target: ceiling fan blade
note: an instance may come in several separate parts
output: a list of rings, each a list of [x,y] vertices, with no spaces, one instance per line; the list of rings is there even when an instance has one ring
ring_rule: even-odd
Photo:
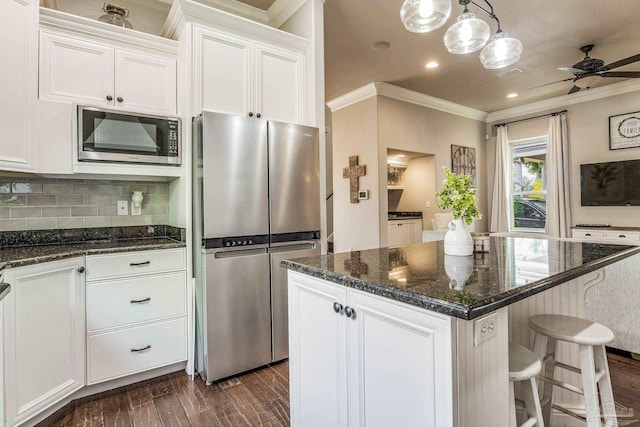
[[[557,81],[544,84],[528,88],[525,90],[529,90],[538,88],[554,84],[569,81],[574,80],[574,77],[570,77],[572,78],[569,78]]]
[[[613,62],[609,64],[603,66],[597,71],[605,71],[620,67],[625,65],[639,61],[640,61],[640,54],[638,54],[633,56]]]
[[[581,88],[577,86],[574,85],[570,90],[568,93],[568,94],[572,94],[581,90]]]
[[[559,67],[558,70],[570,72],[574,74],[583,74],[586,72],[584,71],[576,68],[570,67]]]
[[[640,78],[640,71],[617,72],[616,72],[612,72],[607,72],[599,73],[601,76],[606,77],[612,77],[633,78]]]

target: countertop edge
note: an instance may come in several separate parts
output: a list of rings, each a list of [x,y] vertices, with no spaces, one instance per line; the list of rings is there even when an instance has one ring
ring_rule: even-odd
[[[96,248],[86,249],[88,248],[75,249],[71,249],[67,247],[62,248],[59,253],[54,253],[38,256],[4,261],[0,263],[0,271],[7,269],[31,265],[40,263],[60,260],[80,256],[94,255],[121,252],[132,252],[137,251],[182,248],[186,247],[186,243],[177,241],[171,243],[167,242],[141,245],[136,242],[132,242],[130,246],[123,246]]]
[[[8,295],[11,290],[11,288],[10,284],[2,282],[1,284],[0,282],[0,301],[2,301],[6,295]]]
[[[469,306],[465,306],[422,295],[417,295],[410,291],[391,287],[381,284],[325,270],[319,267],[314,267],[288,260],[281,261],[280,266],[287,269],[383,297],[465,320],[471,320],[502,308],[526,298],[534,295],[634,255],[640,253],[640,247],[632,247],[619,252],[587,263],[577,268],[556,274],[547,278],[507,291],[506,295],[498,300],[486,303],[479,301]]]

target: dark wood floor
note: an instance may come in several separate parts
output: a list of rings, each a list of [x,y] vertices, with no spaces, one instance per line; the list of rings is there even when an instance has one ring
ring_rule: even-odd
[[[75,409],[56,422],[46,424],[55,426],[146,427],[190,426],[194,427],[207,426],[289,426],[288,363],[284,362],[208,387],[201,380],[192,381],[184,373],[177,373],[134,385],[115,393],[108,392],[94,398],[88,398],[75,404]],[[640,361],[609,353],[609,363],[616,402],[632,410],[636,421],[640,419]],[[640,421],[622,425],[640,427]]]

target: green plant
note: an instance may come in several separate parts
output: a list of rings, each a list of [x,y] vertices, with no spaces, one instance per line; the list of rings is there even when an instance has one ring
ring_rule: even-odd
[[[445,175],[440,191],[435,193],[438,200],[437,207],[443,209],[451,209],[452,214],[455,219],[463,219],[467,225],[471,225],[474,219],[480,219],[482,216],[478,210],[476,204],[476,194],[477,190],[471,188],[472,177],[468,175],[452,173],[447,167],[443,167],[443,171]]]

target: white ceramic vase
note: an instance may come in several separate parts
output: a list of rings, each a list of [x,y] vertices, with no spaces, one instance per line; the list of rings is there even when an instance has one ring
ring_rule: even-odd
[[[454,256],[445,254],[444,261],[445,272],[450,279],[449,288],[456,290],[464,290],[467,281],[473,273],[474,263],[473,257],[469,256]]]
[[[473,254],[473,240],[469,231],[463,219],[454,219],[448,224],[449,230],[445,233],[444,246],[444,253],[447,255],[462,256],[468,256]]]

